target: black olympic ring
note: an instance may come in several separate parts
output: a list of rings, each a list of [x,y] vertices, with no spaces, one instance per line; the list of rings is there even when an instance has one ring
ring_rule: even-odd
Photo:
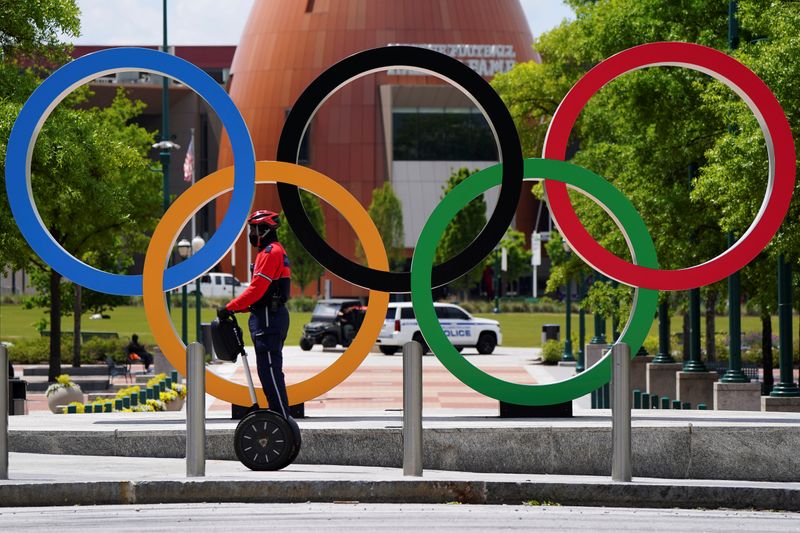
[[[309,123],[320,106],[340,87],[353,80],[369,74],[394,68],[410,68],[419,69],[446,80],[460,89],[483,111],[495,135],[503,165],[501,190],[494,210],[486,225],[471,243],[455,257],[433,268],[432,275],[433,287],[441,286],[461,276],[479,264],[503,237],[514,216],[521,191],[523,174],[523,160],[519,137],[511,115],[500,97],[482,77],[465,64],[444,54],[423,48],[408,46],[392,46],[362,51],[343,59],[322,72],[301,94],[288,115],[280,136],[276,157],[278,161],[296,163],[302,139]],[[325,268],[344,280],[362,287],[387,292],[402,293],[411,292],[410,272],[388,272],[372,269],[353,262],[336,251],[316,232],[302,206],[298,186],[278,182],[277,187],[281,204],[289,225],[308,252]]]

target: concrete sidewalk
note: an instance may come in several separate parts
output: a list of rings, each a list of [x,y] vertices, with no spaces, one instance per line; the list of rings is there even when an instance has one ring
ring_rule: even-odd
[[[636,478],[630,483],[612,483],[608,477],[499,474],[426,470],[421,478],[403,477],[400,469],[373,467],[355,467],[295,464],[280,472],[253,472],[234,461],[207,461],[205,478],[185,478],[185,460],[122,457],[66,456],[11,453],[10,458],[10,480],[0,482],[0,507],[30,506],[218,502],[280,503],[303,502],[426,503],[519,504],[529,502],[568,505],[646,507],[766,509],[800,511],[800,483],[735,482]]]
[[[632,451],[633,475],[651,478],[800,482],[800,413],[768,413],[637,410],[633,412]],[[423,422],[424,464],[427,469],[466,472],[610,476],[611,426],[609,410],[576,410],[573,419],[500,419],[487,412],[476,412],[466,417],[463,410],[426,410]],[[10,418],[9,450],[13,452],[64,455],[179,458],[185,455],[185,413],[162,412],[65,415],[39,414]],[[399,412],[352,411],[333,416],[299,419],[303,440],[297,464],[400,468],[402,464],[402,418]],[[217,416],[207,420],[206,454],[210,460],[234,460],[233,434],[237,421]]]

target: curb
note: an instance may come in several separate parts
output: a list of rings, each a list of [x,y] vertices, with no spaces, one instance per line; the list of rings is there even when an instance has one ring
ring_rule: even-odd
[[[0,507],[58,506],[218,502],[223,503],[289,503],[314,502],[405,503],[429,503],[499,504],[518,505],[529,501],[534,505],[552,505],[707,509],[720,508],[787,511],[800,511],[800,489],[763,487],[694,485],[684,486],[648,482],[614,483],[607,482],[561,483],[556,482],[532,483],[489,481],[396,480],[390,481],[290,480],[265,481],[198,480],[72,482],[40,483],[15,482],[0,485]]]
[[[800,427],[766,426],[748,427],[726,426],[696,426],[689,422],[685,427],[634,427],[632,431],[633,475],[640,478],[695,479],[782,482],[795,483],[800,469]],[[425,428],[423,432],[424,462],[426,469],[445,471],[599,476],[610,475],[611,459],[611,427],[578,427],[537,426],[517,427]],[[43,431],[16,429],[9,433],[9,451],[41,454],[140,457],[142,448],[153,458],[181,458],[186,454],[185,429],[141,430],[91,430]],[[398,468],[402,466],[402,430],[398,428],[306,428],[302,429],[303,445],[296,463]],[[233,428],[208,428],[206,434],[206,457],[212,460],[236,460],[232,444]]]

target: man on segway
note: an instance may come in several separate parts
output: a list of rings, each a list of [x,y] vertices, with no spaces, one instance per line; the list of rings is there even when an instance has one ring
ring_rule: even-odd
[[[249,328],[256,352],[258,374],[270,408],[285,418],[289,418],[289,407],[282,365],[282,350],[289,326],[289,314],[285,304],[290,294],[290,273],[289,260],[282,246],[277,240],[277,229],[281,224],[277,213],[265,210],[257,210],[248,219],[250,243],[258,249],[252,273],[252,280],[248,288],[224,307],[218,309],[217,315],[221,321],[238,312],[250,311]]]

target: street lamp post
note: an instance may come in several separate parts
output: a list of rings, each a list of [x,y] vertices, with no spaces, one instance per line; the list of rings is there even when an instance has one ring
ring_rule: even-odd
[[[586,293],[585,280],[582,273],[579,278],[578,285],[579,297],[581,301],[579,312],[579,339],[578,354],[576,368],[576,373],[582,373],[585,369],[585,353],[584,349],[585,341],[585,309],[583,303]]]
[[[701,359],[700,350],[700,288],[694,288],[689,290],[689,314],[690,322],[689,335],[690,339],[689,348],[689,359],[684,363],[683,372],[706,372],[707,368]]]
[[[669,304],[666,298],[658,305],[658,327],[659,345],[658,352],[654,358],[653,363],[661,364],[674,363],[675,361],[671,354],[670,345],[670,327]]]
[[[793,379],[793,372],[792,353],[793,349],[792,336],[791,266],[790,262],[786,261],[784,255],[780,254],[778,258],[778,307],[780,382],[774,386],[770,396],[777,397],[795,397],[800,396],[800,389]]]
[[[593,312],[594,320],[594,335],[589,344],[606,344],[605,329],[606,325],[605,320],[598,312]],[[595,278],[595,282],[604,282],[604,277],[602,274],[596,273]]]
[[[501,283],[500,272],[500,262],[499,249],[495,249],[494,281],[495,287],[495,305],[493,311],[496,314],[500,312],[499,303],[499,295]]]
[[[566,295],[565,299],[566,309],[565,317],[566,315],[565,336],[564,347],[561,360],[567,362],[574,362],[575,360],[572,350],[571,333],[571,281],[567,273],[566,286]],[[570,248],[566,240],[562,240],[562,244],[563,248],[569,258],[570,252]]]
[[[181,288],[182,294],[182,326],[181,331],[183,344],[187,344],[188,334],[188,320],[187,297],[187,285],[185,284]],[[181,239],[177,245],[178,255],[184,260],[190,256],[191,254],[192,243],[187,239]]]
[[[200,276],[195,281],[195,312],[196,340],[201,343],[203,342],[201,320],[201,309],[202,299],[200,284]],[[195,235],[191,242],[192,255],[196,254],[205,244],[204,238]]]

